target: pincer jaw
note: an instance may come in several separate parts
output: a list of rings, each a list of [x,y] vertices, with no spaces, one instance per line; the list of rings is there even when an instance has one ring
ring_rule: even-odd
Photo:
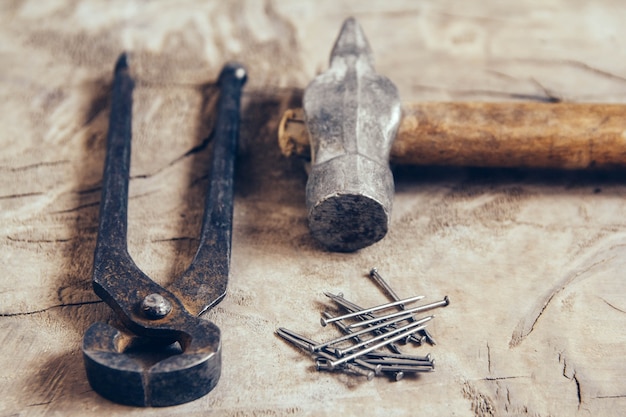
[[[82,350],[87,376],[91,387],[100,395],[114,402],[133,406],[154,407],[172,406],[188,402],[204,396],[216,386],[221,374],[221,345],[219,328],[212,323],[198,318],[203,323],[194,329],[192,344],[181,352],[168,357],[154,364],[146,363],[128,353],[128,348],[139,341],[138,336],[130,335],[104,323],[94,323],[85,334]],[[149,344],[154,344],[155,340],[150,340]]]

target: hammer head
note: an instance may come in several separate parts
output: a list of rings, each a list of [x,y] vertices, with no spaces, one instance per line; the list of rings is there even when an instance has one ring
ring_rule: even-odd
[[[305,90],[303,105],[311,143],[312,166],[306,190],[309,226],[313,236],[331,251],[351,252],[375,243],[384,237],[388,229],[394,190],[393,178],[388,163],[390,149],[399,124],[401,115],[399,93],[391,81],[375,72],[370,46],[362,30],[354,18],[349,18],[344,23],[331,54],[330,68],[313,80]]]

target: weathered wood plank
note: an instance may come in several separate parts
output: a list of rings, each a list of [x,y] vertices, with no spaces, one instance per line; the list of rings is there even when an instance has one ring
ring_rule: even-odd
[[[121,50],[131,50],[133,75],[137,78],[128,245],[136,262],[158,282],[166,283],[183,270],[194,254],[211,147],[203,144],[211,128],[216,92],[212,85],[223,62],[234,58],[249,66],[238,171],[231,281],[227,298],[206,316],[223,329],[224,373],[215,391],[198,401],[165,410],[168,415],[308,415],[542,415],[622,415],[626,405],[626,292],[623,275],[626,259],[626,185],[621,172],[601,173],[424,168],[396,170],[396,197],[390,233],[382,242],[354,254],[325,253],[308,234],[304,204],[305,173],[298,164],[280,156],[275,134],[283,110],[298,105],[303,87],[327,62],[329,51],[343,18],[352,15],[359,19],[373,46],[378,71],[395,81],[405,101],[445,100],[514,101],[517,94],[594,102],[626,102],[626,78],[624,9],[617,0],[540,2],[366,1],[291,1],[75,2],[61,0],[54,2],[4,2],[0,7],[0,144],[0,238],[3,244],[0,285],[0,416],[162,415],[164,410],[127,408],[105,401],[89,389],[79,348],[84,330],[96,320],[111,320],[112,314],[90,290],[90,273],[96,229],[112,66]],[[385,297],[364,275],[374,264],[402,296],[423,293],[432,301],[449,294],[452,304],[439,312],[431,327],[438,345],[405,350],[436,357],[437,372],[396,383],[380,378],[370,382],[343,374],[316,373],[310,361],[272,334],[281,325],[322,340],[329,334],[317,324],[320,310],[328,307],[323,291],[341,291],[361,305],[378,305]]]

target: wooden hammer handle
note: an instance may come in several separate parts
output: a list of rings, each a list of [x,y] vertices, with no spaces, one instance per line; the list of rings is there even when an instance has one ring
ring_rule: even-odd
[[[539,103],[533,102],[518,103],[460,102],[432,102],[403,106],[403,116],[390,156],[391,162],[399,164],[495,167],[559,168],[564,169],[608,168],[626,168],[626,105],[612,104]],[[284,114],[279,127],[279,145],[286,156],[296,155],[309,158],[309,140],[302,109],[291,109]]]

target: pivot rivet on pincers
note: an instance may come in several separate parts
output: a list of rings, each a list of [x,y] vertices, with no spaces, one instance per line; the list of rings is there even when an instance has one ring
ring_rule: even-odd
[[[143,300],[141,304],[141,309],[147,318],[154,320],[161,319],[168,315],[172,311],[172,306],[170,302],[161,295],[157,293],[153,293],[146,296]]]

